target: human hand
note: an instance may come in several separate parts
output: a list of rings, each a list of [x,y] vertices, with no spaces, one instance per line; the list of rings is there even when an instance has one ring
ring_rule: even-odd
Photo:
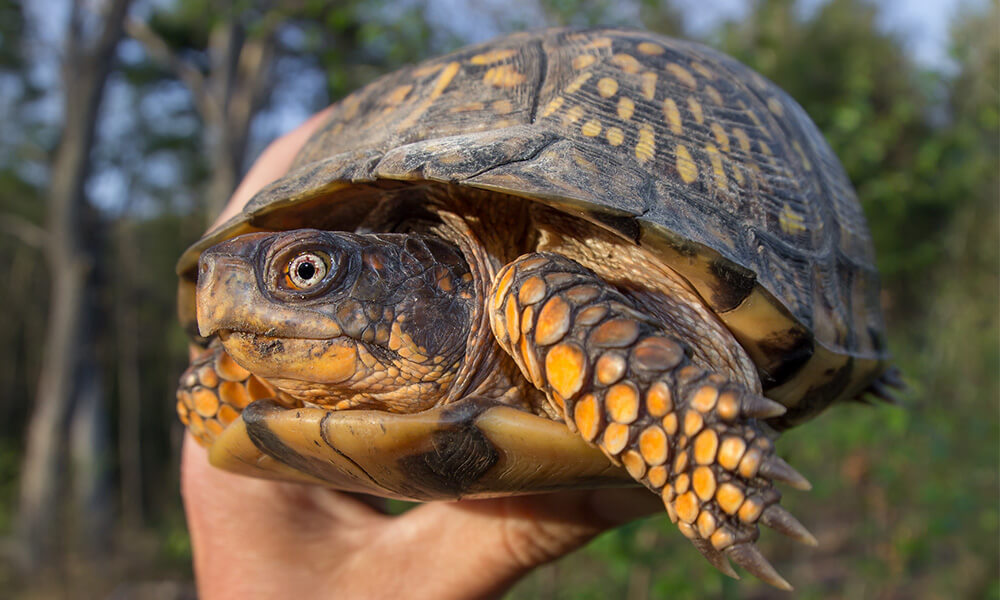
[[[448,599],[497,597],[535,567],[569,553],[603,531],[645,515],[663,512],[659,499],[644,489],[590,490],[484,500],[427,503],[393,518],[360,497],[319,487],[241,477],[211,467],[204,450],[187,435],[182,456],[182,486],[200,598],[306,598],[326,596],[349,598],[423,598]],[[286,173],[296,153],[326,116],[322,112],[266,149],[237,189],[216,224],[236,214],[259,189]]]

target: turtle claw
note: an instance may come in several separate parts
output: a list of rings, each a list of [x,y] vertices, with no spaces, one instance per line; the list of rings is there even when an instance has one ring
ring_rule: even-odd
[[[753,542],[741,542],[725,549],[725,554],[740,566],[761,580],[784,591],[793,591],[793,587],[781,576],[760,552]]]
[[[741,412],[743,416],[751,418],[764,419],[775,417],[782,415],[787,411],[786,407],[779,403],[762,396],[752,395],[748,395],[743,398],[741,405]]]
[[[690,540],[697,550],[718,570],[725,575],[739,581],[740,577],[729,562],[725,555],[714,547],[709,540],[700,537],[696,537]]]
[[[818,546],[818,542],[814,536],[789,512],[777,504],[772,504],[763,511],[759,519],[760,523],[769,527],[793,539],[802,543],[813,547]]]
[[[802,475],[789,465],[786,461],[775,455],[771,455],[764,460],[761,464],[758,471],[759,475],[769,479],[783,482],[798,490],[804,491],[808,491],[812,489],[811,483]]]

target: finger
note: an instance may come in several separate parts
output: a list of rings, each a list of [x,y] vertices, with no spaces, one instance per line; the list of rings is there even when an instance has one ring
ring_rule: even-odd
[[[296,129],[275,140],[261,153],[234,192],[230,200],[211,227],[210,231],[240,212],[253,196],[261,189],[279,178],[289,170],[297,153],[330,113],[332,107],[328,107],[312,116]]]
[[[299,581],[305,584],[314,579],[314,570],[335,571],[340,557],[357,550],[366,540],[350,533],[377,528],[390,519],[358,499],[322,488],[239,476],[214,468],[209,464],[206,451],[188,435],[183,443],[181,469],[182,496],[191,540],[194,567],[200,598],[296,597],[290,592]]]
[[[644,489],[561,492],[553,494],[450,503],[436,502],[413,509],[385,527],[380,539],[374,541],[369,555],[376,556],[385,564],[396,565],[393,581],[381,585],[400,585],[400,590],[380,590],[388,597],[395,594],[446,599],[496,597],[530,570],[576,549],[606,529],[640,517],[662,512],[662,506],[656,497]]]

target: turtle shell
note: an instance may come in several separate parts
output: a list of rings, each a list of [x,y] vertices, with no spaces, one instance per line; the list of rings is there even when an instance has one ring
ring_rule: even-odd
[[[559,30],[515,34],[391,73],[344,98],[303,148],[288,175],[259,192],[239,214],[190,247],[178,264],[182,320],[193,324],[193,285],[199,253],[217,242],[247,232],[305,227],[352,230],[387,192],[431,185],[459,186],[531,199],[607,228],[628,244],[642,245],[687,279],[742,344],[757,366],[766,395],[790,408],[775,424],[780,429],[810,418],[833,401],[855,397],[883,368],[887,360],[872,243],[859,203],[839,162],[803,109],[779,88],[739,62],[701,45],[638,31],[613,29]]]

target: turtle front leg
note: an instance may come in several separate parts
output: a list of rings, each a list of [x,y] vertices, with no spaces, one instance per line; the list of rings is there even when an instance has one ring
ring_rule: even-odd
[[[544,392],[570,428],[604,452],[615,464],[623,464],[632,477],[662,497],[669,517],[713,565],[728,575],[736,576],[725,556],[776,588],[792,589],[756,548],[760,522],[803,542],[815,546],[815,538],[789,513],[777,504],[780,495],[771,482],[776,479],[799,489],[810,489],[810,484],[774,453],[773,443],[762,433],[757,420],[783,414],[784,407],[691,362],[687,347],[633,301],[578,263],[556,254],[539,253],[521,257],[497,273],[489,300],[491,324],[497,339],[532,383]]]
[[[195,357],[180,378],[177,393],[177,410],[179,418],[202,446],[209,446],[225,427],[235,420],[250,402],[264,398],[275,398],[277,394],[273,388],[236,363],[225,351],[221,343],[216,339],[204,352]]]

